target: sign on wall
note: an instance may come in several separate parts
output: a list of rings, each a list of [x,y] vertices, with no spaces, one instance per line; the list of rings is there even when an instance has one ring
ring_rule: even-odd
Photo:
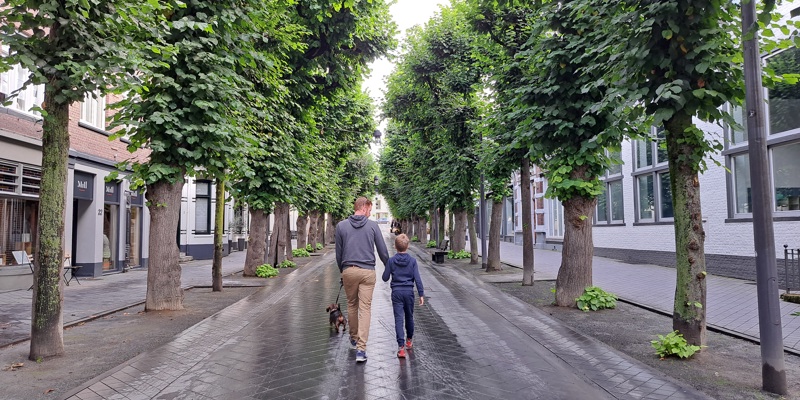
[[[94,188],[93,188],[95,176],[87,173],[75,171],[74,174],[73,193],[73,197],[76,199],[87,200],[92,201],[93,199]]]
[[[116,182],[105,182],[104,195],[104,202],[107,203],[119,204],[119,184]]]

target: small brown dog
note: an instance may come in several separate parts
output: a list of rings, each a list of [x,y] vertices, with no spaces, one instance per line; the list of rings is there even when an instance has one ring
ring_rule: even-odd
[[[343,328],[346,328],[346,321],[342,313],[338,304],[333,303],[328,306],[326,310],[329,314],[330,325],[335,328],[338,333],[340,326]]]

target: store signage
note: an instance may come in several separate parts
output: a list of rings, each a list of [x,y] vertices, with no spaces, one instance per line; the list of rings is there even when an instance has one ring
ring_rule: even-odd
[[[143,194],[136,191],[131,191],[130,194],[130,204],[133,206],[143,206],[144,195]]]
[[[104,197],[106,203],[110,203],[119,204],[119,184],[116,182],[105,182]]]
[[[94,175],[89,174],[75,171],[74,175],[73,196],[75,199],[88,200],[93,200],[94,186],[93,188],[94,180]]]

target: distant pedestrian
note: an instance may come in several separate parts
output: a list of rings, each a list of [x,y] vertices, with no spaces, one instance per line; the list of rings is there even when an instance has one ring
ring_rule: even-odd
[[[351,346],[356,349],[356,362],[363,362],[367,360],[366,347],[369,334],[371,311],[371,302],[376,281],[375,264],[375,248],[384,266],[388,261],[388,252],[379,227],[376,222],[369,220],[372,207],[371,201],[364,197],[359,197],[354,203],[354,214],[347,219],[338,223],[335,230],[336,258],[337,264],[342,274],[342,280],[347,298],[348,320]]]
[[[391,285],[392,292],[391,297],[395,323],[396,337],[399,349],[396,357],[403,358],[407,357],[405,349],[411,349],[414,332],[414,320],[413,316],[414,306],[414,285],[416,285],[420,306],[424,305],[424,290],[416,259],[408,254],[409,239],[407,235],[401,233],[395,239],[396,254],[390,258],[382,276],[384,282],[391,278]],[[405,324],[405,337],[404,334],[404,322]]]

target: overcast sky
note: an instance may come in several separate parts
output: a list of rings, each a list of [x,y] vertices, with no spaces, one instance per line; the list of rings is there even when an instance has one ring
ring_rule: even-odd
[[[399,30],[401,44],[403,39],[405,31],[409,28],[415,25],[424,25],[439,9],[439,5],[449,4],[449,0],[396,0],[396,4],[392,5],[390,10]],[[370,64],[371,74],[364,84],[364,89],[373,99],[378,108],[382,100],[385,89],[385,79],[392,71],[394,67],[393,63],[386,59],[382,58]],[[385,123],[381,123],[382,128]]]

